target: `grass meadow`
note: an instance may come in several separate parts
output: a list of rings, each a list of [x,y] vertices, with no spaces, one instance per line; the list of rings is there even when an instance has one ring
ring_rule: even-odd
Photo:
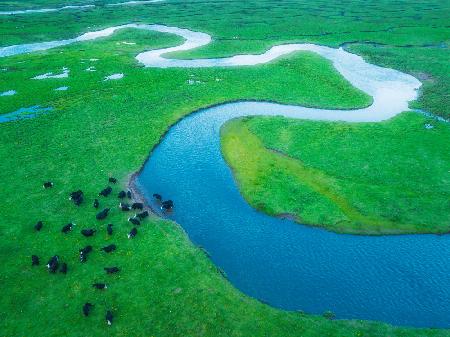
[[[130,241],[125,237],[131,228],[126,215],[118,210],[116,193],[127,186],[131,174],[137,171],[168,128],[181,118],[200,108],[236,100],[264,100],[315,107],[352,108],[367,106],[372,98],[352,87],[324,60],[312,53],[297,53],[268,64],[255,67],[196,69],[144,69],[133,57],[140,51],[177,45],[182,41],[173,35],[122,29],[111,37],[30,54],[0,58],[0,92],[16,89],[17,95],[0,97],[0,114],[35,105],[55,108],[51,112],[38,118],[0,124],[0,185],[4,199],[0,206],[0,285],[0,336],[318,336],[450,336],[449,330],[394,327],[385,323],[356,320],[334,320],[318,315],[277,310],[242,294],[231,285],[199,247],[194,246],[178,224],[152,216],[140,226],[138,236]],[[444,117],[449,117],[448,90],[448,5],[441,1],[410,2],[322,1],[168,1],[142,6],[106,7],[107,1],[78,1],[70,4],[96,4],[92,9],[0,17],[0,46],[70,38],[92,30],[133,22],[167,24],[210,33],[214,40],[209,46],[173,55],[182,58],[229,56],[238,53],[259,53],[278,43],[308,42],[337,46],[348,42],[347,48],[378,64],[393,67],[420,77],[424,84],[421,96],[414,106]],[[227,128],[240,150],[253,152],[248,159],[254,166],[271,165],[259,178],[263,180],[257,192],[276,197],[262,208],[275,215],[284,205],[284,190],[274,191],[271,185],[272,173],[290,181],[295,192],[323,208],[327,218],[319,219],[316,211],[290,208],[284,211],[311,218],[311,223],[335,223],[342,220],[357,231],[369,217],[378,231],[386,221],[416,226],[428,222],[437,233],[445,228],[440,219],[449,219],[437,203],[448,196],[448,125],[438,123],[428,134],[421,128],[425,118],[414,114],[406,114],[380,125],[353,126],[258,118],[232,122]],[[353,155],[366,156],[380,176],[370,175],[370,181],[380,182],[383,177],[403,188],[399,191],[386,184],[374,185],[365,205],[355,205],[351,189],[362,194],[364,180],[348,183],[335,177],[345,171],[347,179],[358,176],[358,162],[347,172],[346,164],[331,171],[330,164],[313,148],[319,144],[331,156],[337,153],[325,144],[338,144],[343,131],[349,140],[361,147],[358,152],[350,146],[339,149],[349,158]],[[118,178],[111,197],[100,199],[100,207],[113,207],[106,221],[97,221],[92,203],[110,176]],[[9,1],[1,1],[0,11],[61,6],[67,3],[57,0]],[[44,265],[54,253],[68,264],[68,275],[48,273]],[[314,188],[325,191],[350,205],[347,213],[321,197]],[[384,193],[400,203],[379,213],[376,197]],[[32,80],[34,76],[49,72],[60,73],[63,67],[70,69],[69,78]],[[378,136],[376,144],[388,144],[391,152],[377,151],[374,156],[366,153],[374,133]],[[86,200],[79,208],[68,200],[69,192],[82,188]],[[79,263],[78,250],[89,243],[95,248],[85,264]],[[383,163],[393,151],[399,160],[407,160],[397,168]],[[87,300],[95,305],[89,318],[83,317],[81,307]],[[117,244],[118,250],[107,256],[98,249],[111,243]],[[317,144],[304,144],[296,137],[299,132],[316,139]],[[83,228],[97,228],[94,238],[84,238],[78,232]],[[112,310],[116,319],[110,328],[104,321],[105,310]],[[102,268],[116,265],[122,269],[118,275],[106,275]],[[66,235],[61,233],[62,226],[71,221],[76,223],[74,231]],[[415,205],[405,205],[402,200],[410,192],[418,198]],[[102,292],[90,287],[93,282],[106,282],[109,288]],[[124,73],[123,80],[104,81],[105,77],[115,73]],[[415,173],[408,170],[407,164],[429,164]],[[41,267],[31,267],[31,254],[41,257]],[[32,227],[39,219],[44,222],[43,231],[36,233]],[[107,223],[114,223],[114,233],[110,238],[104,229]],[[52,189],[44,190],[41,183],[48,180],[55,182]],[[253,188],[242,176],[243,193]],[[420,196],[419,189],[425,186],[431,197]],[[259,154],[268,154],[267,161],[257,162]],[[293,168],[300,169],[300,175],[291,176]],[[68,86],[68,91],[54,91],[60,86]],[[419,179],[417,187],[406,177]]]

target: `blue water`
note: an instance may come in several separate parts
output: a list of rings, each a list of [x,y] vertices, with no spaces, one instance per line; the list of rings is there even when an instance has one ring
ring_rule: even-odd
[[[226,121],[237,116],[261,114],[292,116],[309,109],[272,104],[247,102],[228,104],[200,111],[182,120],[171,128],[162,141],[154,150],[137,179],[138,185],[149,201],[153,202],[151,195],[156,192],[175,201],[175,211],[169,216],[184,228],[193,242],[207,250],[215,264],[224,270],[232,284],[248,295],[280,308],[318,314],[330,309],[340,318],[352,318],[384,321],[397,325],[424,327],[450,327],[450,236],[424,235],[412,235],[372,237],[337,234],[264,215],[251,208],[240,195],[230,170],[221,156],[219,134],[220,126]]]
[[[44,108],[37,105],[35,106],[28,107],[24,108],[21,108],[13,112],[4,114],[0,114],[0,123],[2,123],[14,121],[18,120],[34,118],[42,114],[48,113],[50,111],[54,109],[52,107],[48,107]]]

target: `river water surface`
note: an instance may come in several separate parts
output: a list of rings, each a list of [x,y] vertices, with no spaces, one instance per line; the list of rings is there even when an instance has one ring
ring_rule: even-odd
[[[231,118],[249,115],[290,115],[303,109],[267,103],[244,102],[228,104],[204,110],[189,116],[173,126],[153,152],[137,179],[138,186],[155,208],[159,207],[152,201],[152,194],[157,193],[174,200],[176,206],[170,218],[182,225],[192,241],[206,249],[214,263],[224,270],[231,282],[244,293],[280,308],[319,314],[331,309],[339,318],[351,318],[379,320],[398,325],[440,327],[450,327],[450,236],[424,235],[407,235],[374,237],[337,234],[264,215],[250,207],[240,194],[232,175],[221,154],[219,132],[221,125]]]

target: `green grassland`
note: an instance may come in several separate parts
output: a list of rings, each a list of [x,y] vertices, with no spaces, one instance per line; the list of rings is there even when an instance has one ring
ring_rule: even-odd
[[[226,159],[233,169],[243,195],[251,205],[272,215],[291,214],[300,223],[321,226],[336,232],[359,234],[440,233],[448,233],[450,229],[450,173],[448,169],[450,161],[450,130],[448,123],[438,122],[415,113],[404,113],[391,120],[380,123],[349,123],[300,121],[281,118],[249,118],[233,120],[222,128],[222,148]],[[434,129],[424,129],[426,122],[435,125]]]
[[[17,90],[16,96],[0,97],[0,114],[33,105],[52,106],[55,110],[36,119],[0,124],[1,185],[4,201],[0,206],[0,254],[2,295],[0,299],[0,336],[343,336],[450,336],[448,330],[400,328],[381,323],[356,320],[329,320],[320,316],[277,310],[245,296],[231,286],[202,251],[191,243],[178,224],[153,217],[145,221],[134,240],[126,240],[126,234],[131,228],[124,215],[116,209],[117,198],[100,199],[101,207],[114,207],[107,221],[98,222],[91,204],[100,190],[106,186],[108,175],[119,178],[114,194],[127,185],[130,174],[137,171],[165,131],[180,118],[199,108],[228,101],[254,99],[329,108],[354,108],[369,105],[370,97],[353,88],[332,69],[330,63],[311,53],[298,53],[263,66],[220,69],[144,69],[133,57],[140,51],[176,45],[182,40],[171,35],[125,29],[108,38],[31,54],[0,59],[0,91]],[[108,8],[102,6],[107,1],[77,2],[94,3],[100,7],[87,11],[67,11],[0,18],[1,45],[7,45],[72,37],[87,31],[131,22],[162,23],[211,33],[215,40],[211,45],[176,57],[221,56],[244,52],[261,52],[277,42],[315,42],[334,46],[354,40],[387,43],[383,48],[357,43],[348,48],[359,48],[362,55],[405,71],[432,74],[417,106],[444,116],[448,113],[444,91],[448,88],[445,57],[447,48],[423,46],[446,42],[445,14],[447,9],[441,1],[409,5],[404,13],[401,4],[374,3],[365,9],[356,1],[341,4],[257,1],[234,2],[172,1],[141,7]],[[51,255],[57,254],[70,265],[68,274],[49,275],[44,266],[31,268],[30,254],[38,254],[43,265]],[[63,66],[71,69],[68,79],[30,80],[34,76],[51,71],[58,73]],[[69,192],[79,188],[85,190],[86,202],[78,208],[67,200]],[[95,248],[86,265],[78,262],[78,249],[89,243]],[[24,1],[9,1],[1,3],[0,10],[25,9]],[[89,319],[82,316],[81,306],[88,300],[96,305]],[[61,1],[26,1],[32,7],[65,5]],[[97,249],[110,243],[116,243],[119,249],[108,257]],[[115,322],[109,329],[103,320],[106,309],[114,310]],[[73,232],[64,236],[59,229],[70,220],[78,224]],[[101,268],[115,265],[123,269],[119,275],[106,276]],[[80,228],[98,228],[95,238],[82,238]],[[124,73],[124,79],[104,82],[102,78],[113,73]],[[109,285],[105,292],[95,291],[90,284],[104,281]],[[114,223],[116,233],[108,238],[104,229],[107,223]],[[31,227],[39,220],[45,221],[43,232],[35,233]],[[55,182],[54,189],[43,190],[41,186],[46,179]],[[439,128],[434,129],[443,144],[448,136]],[[376,16],[381,17],[374,33],[362,31],[373,29]],[[52,89],[69,85],[68,91],[57,92]],[[414,53],[408,54],[406,44],[414,44]],[[198,80],[200,84],[188,85],[188,79]],[[84,71],[90,66],[96,66],[96,72]],[[382,60],[375,59],[380,52],[386,53]],[[397,14],[387,13],[388,6]],[[404,25],[413,26],[406,32]],[[137,43],[128,46],[123,41]]]
[[[135,109],[131,100],[142,99],[141,106],[134,112],[138,114],[144,113],[141,109],[145,106],[150,109],[156,124],[163,120],[162,115],[153,113],[173,99],[176,109],[183,109],[185,114],[199,107],[239,99],[255,99],[273,101],[279,101],[306,106],[315,106],[335,108],[365,107],[372,102],[371,97],[353,87],[335,72],[330,62],[321,58],[313,53],[299,53],[279,59],[276,63],[255,68],[249,67],[222,69],[155,69],[145,68],[133,58],[140,51],[155,48],[180,44],[182,40],[174,35],[130,29],[118,30],[113,38],[80,43],[48,51],[0,59],[0,68],[5,69],[1,74],[4,80],[0,84],[0,92],[12,89],[17,90],[17,95],[2,97],[1,112],[14,111],[21,107],[33,105],[49,105],[62,109],[81,99],[85,103],[87,96],[115,99],[127,110]],[[70,76],[66,79],[33,80],[32,77],[48,72],[61,73],[63,67],[70,68]],[[124,73],[124,80],[103,82],[104,77],[114,73]],[[182,115],[172,110],[170,118],[172,123]],[[69,90],[61,92],[52,90],[63,85],[69,86]],[[194,85],[187,85],[189,79],[201,82]],[[95,66],[96,72],[85,71],[89,66]],[[128,100],[122,103],[119,102],[122,95]],[[200,103],[194,101],[198,95],[202,97]],[[122,42],[132,42],[136,45],[127,45]],[[259,84],[248,89],[254,83]]]
[[[179,43],[179,39],[169,35],[125,29],[107,39],[70,46],[46,52],[1,59],[1,67],[9,70],[2,75],[7,84],[14,83],[18,92],[17,96],[5,97],[5,111],[37,103],[55,107],[55,111],[35,119],[1,124],[2,189],[9,200],[1,205],[2,220],[1,231],[2,241],[0,259],[5,271],[1,275],[2,290],[9,295],[0,298],[2,331],[6,336],[31,335],[38,336],[101,335],[107,333],[121,335],[196,336],[283,335],[314,336],[318,333],[332,335],[399,335],[446,335],[444,331],[396,329],[387,325],[357,321],[330,321],[320,317],[278,311],[240,294],[221,275],[201,250],[193,246],[177,224],[153,218],[142,225],[137,238],[129,242],[125,236],[131,227],[126,220],[127,216],[118,211],[116,198],[101,199],[102,207],[114,207],[107,221],[97,223],[91,203],[110,175],[120,178],[120,183],[113,192],[126,186],[129,175],[140,167],[165,130],[179,118],[198,108],[230,100],[247,99],[262,99],[314,106],[341,107],[366,106],[371,98],[352,87],[337,74],[328,62],[311,53],[299,53],[265,66],[222,69],[143,69],[132,57],[138,49],[149,49]],[[49,275],[45,268],[30,267],[30,254],[38,254],[44,264],[51,254],[59,254],[69,265],[68,275]],[[30,80],[33,76],[50,71],[58,72],[65,65],[71,70],[69,79]],[[86,203],[78,209],[67,199],[69,192],[82,187],[87,196]],[[78,249],[91,243],[97,248],[84,266],[78,262]],[[96,304],[92,317],[86,319],[81,314],[81,306],[86,300]],[[103,319],[105,311],[112,308],[117,320],[108,331]],[[93,239],[82,238],[78,230],[89,227],[98,228],[99,234]],[[119,265],[123,272],[117,276],[105,277],[102,267]],[[97,250],[108,243],[116,243],[119,249],[109,257]],[[77,223],[75,231],[67,235],[60,233],[61,226],[70,221]],[[91,288],[91,283],[106,281],[110,287],[102,294]],[[103,82],[104,76],[123,71],[123,80]],[[116,232],[112,238],[107,237],[104,228],[108,222],[114,223]],[[53,190],[42,190],[41,183],[46,180],[52,180],[56,184]],[[44,220],[44,230],[36,234],[32,227],[37,220]],[[54,87],[69,85],[68,92],[54,92]],[[188,85],[188,79],[200,80],[202,84]],[[97,72],[84,71],[89,65],[95,65]],[[135,41],[137,45],[123,45],[121,41]],[[295,84],[295,90],[286,91],[285,87]],[[254,86],[255,80],[259,80],[260,86]]]
[[[260,53],[277,43],[310,42],[337,47],[345,43],[345,48],[381,65],[392,67],[414,75],[423,81],[423,94],[413,106],[448,118],[450,114],[449,92],[450,72],[448,44],[450,33],[448,18],[450,14],[450,5],[447,1],[431,0],[415,3],[408,1],[375,1],[349,0],[337,2],[321,1],[284,1],[262,0],[240,1],[205,1],[201,0],[185,1],[169,0],[145,6],[105,7],[106,1],[92,1],[84,3],[95,3],[98,7],[83,11],[77,10],[13,16],[1,18],[0,25],[1,45],[69,38],[84,32],[131,22],[160,23],[206,32],[214,37],[214,43],[197,50],[179,53],[179,57],[217,57],[242,53]],[[11,0],[0,6],[0,10],[12,9],[17,4],[22,7],[24,2]],[[39,8],[46,0],[26,2]],[[56,5],[57,1],[52,1],[51,5]],[[59,28],[64,21],[64,29]]]

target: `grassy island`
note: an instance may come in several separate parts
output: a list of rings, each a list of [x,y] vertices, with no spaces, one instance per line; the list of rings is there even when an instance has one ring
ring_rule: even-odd
[[[450,128],[448,124],[411,112],[402,114],[391,120],[380,123],[362,123],[318,122],[262,117],[233,120],[222,128],[222,147],[224,155],[234,172],[243,195],[252,206],[272,215],[290,214],[300,223],[323,227],[336,232],[358,234],[448,233],[450,229],[450,174],[447,167],[450,162]],[[425,128],[428,123],[432,129]]]

